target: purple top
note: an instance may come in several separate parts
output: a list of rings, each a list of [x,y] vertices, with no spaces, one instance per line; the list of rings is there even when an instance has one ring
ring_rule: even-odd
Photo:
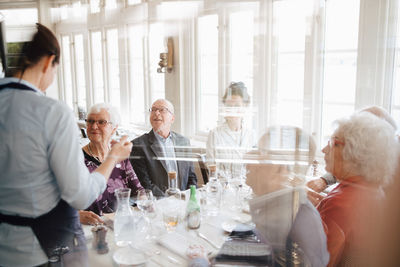
[[[114,191],[119,188],[131,188],[131,194],[137,194],[137,191],[144,189],[140,183],[135,173],[129,160],[127,159],[119,163],[120,167],[119,168],[115,167],[114,168],[108,180],[106,189],[86,210],[95,212],[96,214],[101,215],[104,213],[111,213],[116,211],[117,200],[114,194]],[[84,155],[85,163],[90,173],[97,169],[101,163],[96,159],[83,151]]]

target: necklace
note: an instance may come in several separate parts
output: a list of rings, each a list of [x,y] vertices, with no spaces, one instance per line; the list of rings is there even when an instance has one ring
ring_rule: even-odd
[[[88,150],[91,156],[97,160],[97,161],[101,163],[102,162],[99,157],[94,156],[94,155],[90,147],[91,142],[90,144],[89,142],[88,146]]]

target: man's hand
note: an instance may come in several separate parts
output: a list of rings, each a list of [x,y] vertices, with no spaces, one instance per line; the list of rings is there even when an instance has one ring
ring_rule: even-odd
[[[325,190],[328,186],[325,180],[326,179],[320,178],[316,179],[315,179],[308,182],[307,183],[306,185],[311,189],[314,191],[319,193]]]
[[[91,211],[85,211],[81,210],[79,211],[80,219],[81,224],[92,225],[101,224],[105,223],[103,221],[98,215]]]

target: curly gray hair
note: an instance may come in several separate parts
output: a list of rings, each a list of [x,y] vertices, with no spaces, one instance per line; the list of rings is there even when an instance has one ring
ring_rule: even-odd
[[[350,118],[338,119],[335,123],[337,127],[334,135],[340,135],[345,143],[342,153],[343,160],[350,164],[353,171],[364,177],[367,181],[386,185],[390,183],[393,177],[399,157],[399,144],[395,134],[395,130],[389,123],[366,111],[353,114]]]
[[[107,111],[110,116],[110,121],[114,127],[118,127],[121,121],[121,118],[119,113],[117,109],[109,104],[107,103],[97,103],[90,107],[87,116],[88,116],[91,114],[99,113],[102,109],[103,110]]]

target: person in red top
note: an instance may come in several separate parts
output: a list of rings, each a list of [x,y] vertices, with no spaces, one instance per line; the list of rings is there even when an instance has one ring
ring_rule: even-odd
[[[326,165],[325,169],[336,177],[339,183],[337,187],[333,190],[318,204],[317,208],[320,213],[327,236],[328,250],[330,254],[330,260],[328,266],[369,266],[367,255],[375,252],[371,242],[370,230],[378,227],[376,216],[380,216],[385,196],[382,187],[390,183],[397,165],[398,153],[398,144],[393,127],[385,121],[367,112],[361,112],[353,115],[349,118],[338,120],[336,130],[323,150]]]

